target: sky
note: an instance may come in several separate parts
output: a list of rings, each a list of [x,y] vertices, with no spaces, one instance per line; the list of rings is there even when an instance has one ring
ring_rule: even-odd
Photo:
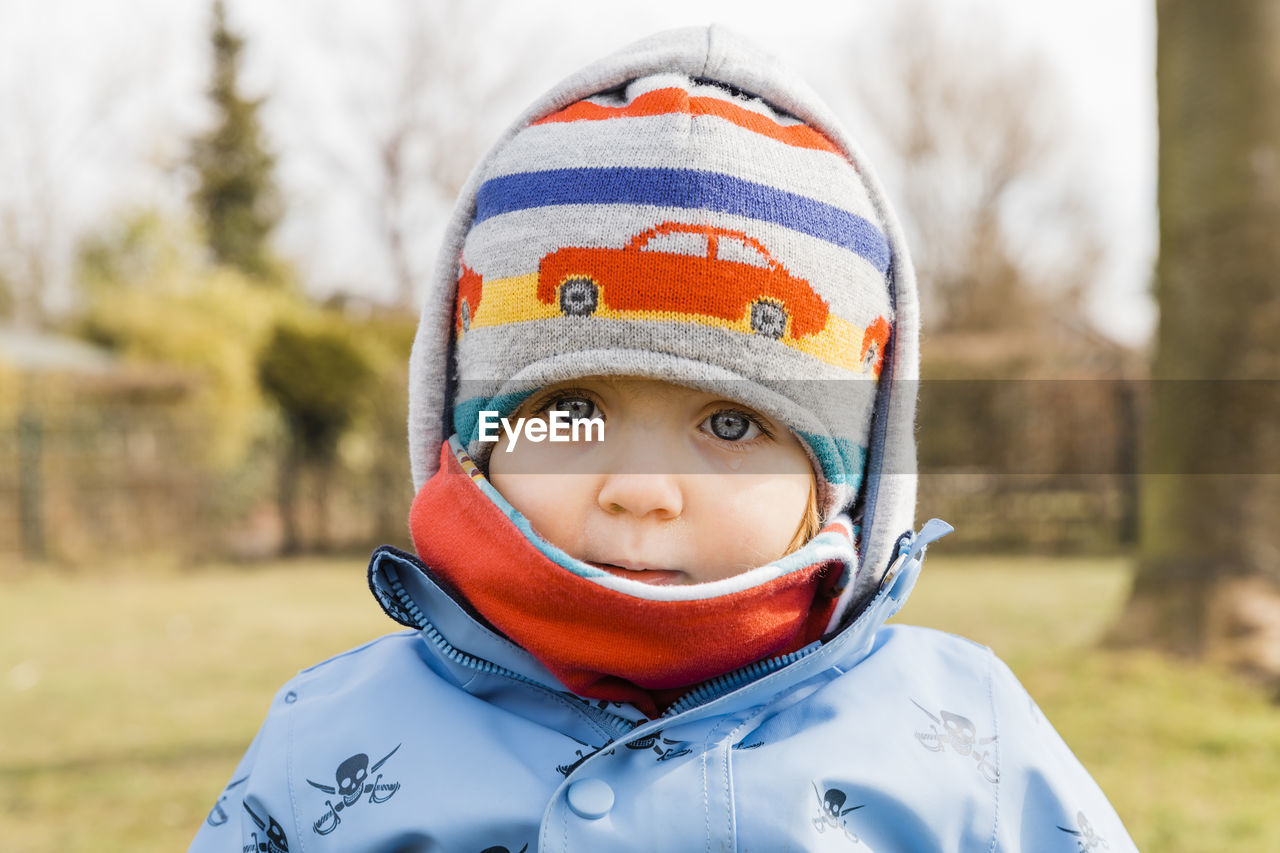
[[[185,195],[180,166],[187,137],[209,116],[199,97],[206,71],[205,0],[0,0],[0,101],[13,129],[0,136],[0,209],[38,211],[6,226],[54,245],[53,277],[66,283],[74,240],[120,210],[158,204],[177,208]],[[244,81],[248,90],[270,93],[265,121],[281,156],[281,178],[295,206],[278,234],[280,250],[297,264],[318,294],[345,288],[385,299],[391,283],[369,243],[374,189],[360,146],[392,95],[378,68],[395,35],[397,0],[228,0],[232,22],[249,41]],[[1046,58],[1060,79],[1071,142],[1085,152],[1088,185],[1098,200],[1111,258],[1089,294],[1090,317],[1105,334],[1139,345],[1151,335],[1155,313],[1148,286],[1156,247],[1155,172],[1154,3],[1131,0],[945,0],[947,26],[971,27]],[[510,0],[494,4],[470,2],[461,18],[472,48],[454,72],[458,86],[432,108],[442,128],[463,111],[475,125],[475,158],[520,108],[571,71],[652,31],[717,21],[767,46],[804,75],[842,117],[857,115],[838,85],[860,31],[873,25],[884,1],[654,0],[605,4],[580,0]],[[419,278],[428,273],[449,199],[422,202],[413,212]],[[427,20],[439,20],[441,0],[422,0]]]

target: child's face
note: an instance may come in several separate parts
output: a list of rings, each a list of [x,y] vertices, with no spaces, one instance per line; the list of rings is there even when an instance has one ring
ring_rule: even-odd
[[[814,475],[807,456],[798,440],[787,428],[739,403],[708,393],[653,379],[600,377],[576,380],[545,388],[531,396],[513,417],[545,418],[552,408],[604,420],[604,441],[533,442],[522,434],[509,452],[506,434],[496,443],[489,464],[489,481],[529,521],[538,533],[571,555],[620,576],[654,584],[689,584],[727,578],[783,556],[804,516]]]

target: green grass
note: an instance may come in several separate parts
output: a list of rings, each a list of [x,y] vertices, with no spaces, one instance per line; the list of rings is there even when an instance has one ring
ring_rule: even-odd
[[[387,620],[369,594],[360,559],[337,561],[304,561],[249,569],[225,568],[178,574],[42,576],[8,579],[0,589],[0,849],[7,851],[184,851],[259,724],[276,689],[298,669],[399,626]]]
[[[274,690],[297,669],[397,627],[384,617],[368,593],[360,559],[283,563],[251,568],[219,567],[181,574],[156,571],[65,574],[34,569],[0,578],[0,848],[9,853],[56,851],[167,851],[184,849],[258,726]],[[1124,598],[1128,574],[1123,561],[1007,558],[932,558],[900,621],[952,630],[990,645],[1011,665],[1113,802],[1143,851],[1280,851],[1280,822],[1271,817],[1280,783],[1280,711],[1255,689],[1222,672],[1142,654],[1100,652],[1093,644]]]

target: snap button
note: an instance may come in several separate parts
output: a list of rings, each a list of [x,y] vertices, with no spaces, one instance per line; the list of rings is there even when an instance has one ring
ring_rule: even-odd
[[[583,779],[571,783],[567,790],[567,798],[570,809],[579,817],[589,820],[595,820],[604,817],[611,809],[614,803],[614,794],[610,786],[601,779]]]

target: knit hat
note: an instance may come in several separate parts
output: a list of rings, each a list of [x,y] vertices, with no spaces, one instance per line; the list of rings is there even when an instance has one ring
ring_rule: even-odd
[[[424,306],[410,364],[409,446],[415,489],[422,489],[438,470],[442,443],[455,431],[481,461],[493,446],[475,441],[476,412],[485,409],[510,412],[536,387],[587,375],[636,373],[715,391],[778,418],[802,439],[820,476],[824,520],[847,508],[857,524],[859,570],[842,582],[835,622],[851,618],[875,590],[913,520],[916,488],[914,426],[919,310],[914,274],[900,226],[878,182],[852,140],[811,88],[776,57],[718,25],[663,32],[637,42],[576,72],[536,100],[501,136],[462,187]],[[570,260],[598,264],[571,276]],[[593,278],[607,269],[621,269],[622,278]],[[549,294],[538,290],[544,270],[550,271]],[[552,262],[564,264],[564,279],[555,280]]]
[[[856,166],[829,137],[766,100],[710,76],[666,71],[643,76],[533,119],[495,152],[479,175],[474,214],[460,253],[454,329],[458,383],[453,398],[453,426],[474,459],[483,466],[494,444],[479,440],[479,411],[509,415],[530,393],[548,384],[589,375],[632,375],[660,379],[724,395],[786,424],[802,441],[818,477],[819,506],[827,519],[852,501],[862,480],[876,385],[894,317],[887,284],[891,251],[882,224]]]

